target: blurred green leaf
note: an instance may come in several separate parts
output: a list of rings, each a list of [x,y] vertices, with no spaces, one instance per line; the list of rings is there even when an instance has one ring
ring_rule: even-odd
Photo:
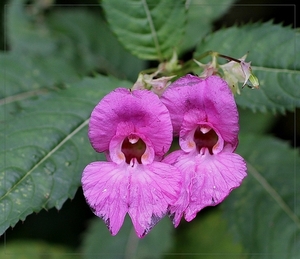
[[[252,135],[241,135],[238,151],[247,161],[248,175],[241,186],[232,192],[222,205],[229,223],[229,227],[248,253],[248,258],[293,259],[299,258],[300,250],[300,206],[300,179],[297,175],[297,168],[300,168],[299,150],[293,150],[284,142],[271,137]]]
[[[222,2],[219,0],[191,0],[186,2],[187,13],[187,17],[186,30],[184,36],[183,41],[180,45],[180,50],[183,52],[193,48],[212,30],[212,25],[213,21],[222,15],[236,0],[222,0]]]
[[[238,110],[239,112],[239,117],[240,133],[262,134],[266,133],[270,131],[279,117],[271,113],[264,113],[254,112],[248,109],[240,108],[240,106]]]
[[[86,74],[95,71],[105,73],[120,78],[135,81],[139,73],[144,67],[144,62],[130,54],[118,41],[112,33],[107,25],[101,17],[101,10],[100,6],[93,6],[93,13],[79,6],[71,9],[64,7],[56,9],[47,16],[47,21],[53,33],[58,40],[57,54],[61,53],[67,61],[75,67],[80,74]]]
[[[292,110],[296,107],[300,107],[300,90],[298,82],[300,81],[300,64],[297,60],[297,55],[300,51],[300,33],[288,27],[283,27],[280,25],[274,25],[270,23],[249,24],[239,28],[235,27],[220,30],[207,37],[202,43],[198,45],[197,50],[194,56],[195,58],[204,52],[212,50],[229,56],[240,58],[249,51],[249,54],[246,60],[251,62],[254,74],[257,76],[260,82],[260,89],[257,90],[243,89],[241,94],[236,97],[238,105],[260,111],[284,112],[286,110]]]
[[[166,59],[170,59],[173,53],[182,39],[185,27],[186,13],[184,5],[184,1],[180,0],[171,2],[168,0],[132,0],[124,2],[117,0],[103,0],[102,2],[106,15],[108,21],[112,29],[126,49],[138,57],[142,59],[157,60],[162,61]]]
[[[44,94],[52,90],[60,88],[62,84],[78,81],[79,77],[73,67],[68,65],[63,59],[50,56],[46,58],[34,57],[30,57],[23,55],[19,55],[11,52],[6,54],[0,54],[0,80],[3,84],[3,86],[0,90],[0,122],[8,119],[15,114],[20,112],[35,99],[39,95]]]
[[[103,221],[98,218],[91,222],[89,229],[85,234],[84,241],[81,249],[85,259],[94,259],[99,258],[104,259],[108,258],[121,259],[144,259],[149,258],[153,259],[162,258],[163,254],[167,252],[172,245],[173,238],[172,237],[174,229],[173,229],[171,221],[167,218],[162,219],[143,239],[139,239],[136,235],[131,222],[130,218],[126,216],[124,223],[119,233],[115,236],[111,236]]]
[[[0,247],[0,253],[1,259],[40,259],[44,258],[51,259],[69,259],[71,254],[73,258],[82,258],[81,255],[77,255],[67,248],[62,246],[55,245],[51,245],[43,242],[36,241],[18,240],[20,241],[8,242],[4,246]]]
[[[168,259],[176,258],[177,259],[183,259],[191,257],[197,259],[214,259],[218,258],[227,259],[241,259],[245,258],[242,253],[243,251],[242,246],[234,241],[231,233],[227,229],[227,222],[221,215],[221,210],[217,207],[212,207],[200,212],[197,216],[197,218],[190,222],[183,221],[176,231],[176,241],[170,254],[163,258]]]
[[[10,0],[9,5],[7,5],[7,14],[6,18],[7,22],[7,37],[10,49],[19,54],[28,52],[36,54],[48,55],[53,53],[56,47],[56,43],[53,38],[52,32],[48,28],[43,16],[39,13],[35,13],[34,5],[26,5],[27,1],[23,0]]]
[[[100,7],[95,6],[92,12],[80,6],[72,9],[67,7],[55,8],[45,16],[40,14],[44,26],[48,30],[46,41],[51,43],[54,47],[49,49],[44,43],[44,38],[39,44],[40,34],[38,24],[28,25],[35,16],[25,15],[26,10],[21,1],[12,1],[8,9],[9,25],[8,35],[12,35],[13,39],[11,43],[12,50],[6,53],[0,53],[0,79],[4,86],[0,90],[0,122],[20,112],[34,100],[37,96],[64,86],[69,83],[78,81],[82,75],[100,72],[118,77],[135,81],[139,72],[144,68],[144,61],[139,60],[124,49],[114,36],[100,16]],[[35,43],[23,39],[23,37],[30,39]],[[18,33],[19,29],[23,33]],[[34,46],[38,43],[39,47]]]
[[[24,220],[26,216],[34,212],[55,207],[59,209],[66,200],[73,197],[80,184],[82,170],[91,161],[96,159],[96,153],[91,147],[87,135],[87,127],[90,114],[93,108],[105,94],[119,86],[130,86],[131,83],[101,76],[94,78],[87,78],[71,86],[67,89],[41,96],[35,101],[35,105],[29,106],[26,111],[7,122],[2,133],[4,141],[0,148],[0,155],[4,162],[0,167],[0,235],[10,226],[14,226],[19,220]]]
[[[63,59],[66,66],[71,66],[79,75],[86,75],[95,71],[109,74],[119,78],[128,79],[135,81],[139,72],[144,68],[144,62],[131,55],[117,40],[101,17],[101,6],[94,6],[93,11],[81,5],[71,7],[63,6],[47,6],[48,12],[42,9],[37,9],[38,2],[31,5],[25,5],[25,0],[12,0],[10,5],[8,5],[7,24],[7,35],[9,42],[10,50],[18,55],[24,55],[41,59],[40,63],[47,58],[52,58]]]

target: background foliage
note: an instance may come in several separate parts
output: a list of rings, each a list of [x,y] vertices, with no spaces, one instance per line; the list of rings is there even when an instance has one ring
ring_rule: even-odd
[[[33,1],[11,0],[3,8],[2,51],[0,55],[0,158],[0,232],[4,244],[0,248],[1,258],[34,258],[44,254],[50,258],[161,258],[287,258],[296,259],[300,254],[300,194],[298,136],[298,108],[300,104],[300,40],[294,17],[294,6],[262,5],[263,1],[246,5],[230,0],[207,0],[177,1],[132,0],[124,2],[111,0],[74,2],[60,1]],[[130,87],[141,70],[157,66],[160,62],[170,58],[175,49],[183,62],[210,49],[239,59],[249,50],[248,60],[252,60],[253,70],[260,80],[262,87],[258,90],[242,89],[242,95],[235,97],[239,106],[241,131],[238,151],[248,162],[248,176],[240,188],[236,189],[220,206],[204,209],[191,224],[184,222],[175,230],[167,218],[161,221],[146,238],[139,240],[134,235],[128,217],[117,237],[111,237],[102,221],[92,215],[84,200],[80,184],[82,169],[92,161],[105,159],[91,148],[86,134],[89,115],[96,103],[107,93],[119,86]],[[289,13],[288,19],[277,14]]]

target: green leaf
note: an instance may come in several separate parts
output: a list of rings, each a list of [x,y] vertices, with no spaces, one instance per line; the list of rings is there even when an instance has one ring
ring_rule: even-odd
[[[90,259],[99,258],[104,259],[108,259],[112,258],[117,259],[125,259],[129,258],[144,259],[150,258],[153,259],[162,258],[162,255],[170,249],[173,239],[173,232],[174,230],[171,222],[167,217],[161,220],[143,239],[139,239],[136,235],[131,222],[130,218],[126,216],[124,223],[119,233],[115,236],[111,236],[103,221],[98,218],[91,222],[89,229],[85,235],[82,247],[81,249],[85,258]]]
[[[119,86],[129,86],[131,83],[101,76],[85,79],[67,89],[41,96],[35,101],[35,105],[28,106],[26,111],[7,122],[3,130],[3,143],[0,148],[1,159],[5,163],[0,165],[0,235],[10,226],[14,226],[19,220],[24,220],[30,213],[54,207],[59,209],[66,200],[73,197],[80,184],[81,173],[84,167],[93,160],[98,160],[104,156],[97,157],[96,152],[92,149],[87,136],[87,127],[90,114],[93,108],[105,94]]]
[[[38,14],[34,12],[34,5],[25,5],[26,0],[11,0],[8,6],[7,11],[7,36],[10,49],[17,53],[27,53],[29,52],[37,54],[50,54],[54,52],[56,47],[56,43],[53,39],[52,33],[47,26],[43,18],[41,18]]]
[[[266,133],[271,131],[276,121],[277,117],[270,113],[260,113],[254,112],[248,109],[239,108],[238,110],[239,114],[239,119],[240,133],[262,134]]]
[[[235,242],[234,242],[232,234],[227,229],[227,221],[222,217],[220,207],[210,207],[198,213],[197,218],[190,222],[183,221],[176,231],[176,242],[169,256],[164,257],[165,259],[182,258],[190,258],[185,256],[187,254],[191,256],[191,258],[212,259],[220,258],[225,259],[240,259],[245,258],[242,254],[243,250],[241,245]]]
[[[125,48],[138,57],[142,59],[157,60],[162,61],[166,59],[170,59],[174,51],[182,39],[184,30],[186,16],[185,12],[184,1],[180,0],[171,2],[168,0],[132,0],[124,2],[117,0],[103,0],[102,2],[106,15],[108,21],[113,31]]]
[[[9,118],[17,113],[22,111],[24,106],[28,105],[31,101],[35,99],[37,95],[43,94],[59,87],[64,83],[70,83],[80,80],[77,72],[62,59],[53,57],[51,56],[45,59],[41,59],[40,57],[30,57],[23,55],[21,55],[11,52],[6,54],[0,54],[0,81],[3,82],[3,86],[0,90],[0,121],[8,120]]]
[[[52,10],[48,16],[43,19],[45,25],[51,36],[49,40],[55,43],[55,48],[50,52],[41,48],[37,54],[36,49],[30,50],[31,43],[23,40],[21,35],[12,30],[12,34],[15,38],[12,51],[0,54],[0,79],[4,86],[0,90],[0,121],[6,120],[10,117],[20,112],[34,100],[37,95],[44,94],[52,90],[72,82],[78,81],[81,75],[89,74],[95,70],[122,78],[128,78],[135,81],[139,72],[144,68],[144,61],[139,60],[124,49],[122,45],[118,42],[102,19],[94,13],[78,7],[71,9],[64,7],[57,10]],[[38,34],[38,30],[34,26],[30,28],[30,35]],[[14,13],[11,15],[17,20],[22,18],[19,17]],[[94,7],[93,10],[100,12],[100,7]],[[25,34],[25,23],[18,26],[24,27]],[[13,4],[11,9],[16,8],[16,4]],[[17,5],[19,9],[24,11],[21,7]],[[35,37],[31,36],[34,42]],[[20,46],[15,48],[14,45]]]
[[[8,242],[4,246],[0,248],[0,255],[2,259],[39,259],[43,258],[52,259],[69,259],[71,254],[73,258],[82,258],[81,255],[74,255],[73,251],[72,251],[65,247],[57,245],[52,245],[42,242],[22,240],[18,240],[20,241]]]
[[[241,186],[232,192],[222,205],[229,223],[230,228],[249,254],[249,258],[257,258],[257,255],[262,255],[262,258],[279,259],[283,258],[290,259],[294,259],[299,258],[300,250],[300,179],[297,175],[297,170],[300,166],[299,152],[290,148],[287,144],[283,142],[270,137],[250,135],[242,135],[240,138],[240,145],[237,151],[247,160],[248,175]]]
[[[207,34],[212,30],[213,21],[225,13],[230,6],[236,1],[232,0],[223,0],[220,4],[220,0],[193,0],[189,1],[186,1],[186,7],[188,11],[187,14],[187,18],[186,29],[183,41],[180,45],[180,50],[183,52],[190,49],[194,48],[204,37]]]
[[[58,40],[58,49],[55,54],[63,53],[64,58],[71,64],[76,67],[79,74],[86,74],[96,70],[119,78],[136,81],[139,73],[144,67],[144,61],[140,60],[128,52],[117,40],[101,17],[101,10],[100,6],[94,6],[92,12],[80,7],[72,8],[72,9],[65,7],[53,11],[47,18],[47,22],[52,32]]]
[[[71,66],[79,75],[86,75],[95,71],[106,73],[119,78],[130,79],[135,81],[140,70],[144,68],[144,62],[131,55],[117,40],[101,17],[101,6],[94,6],[92,10],[79,5],[71,8],[66,6],[62,7],[54,6],[47,12],[38,9],[38,3],[30,5],[25,5],[23,0],[14,0],[8,7],[8,27],[7,34],[11,51],[19,55],[36,58],[39,57],[39,65],[48,58],[63,59],[66,67]],[[60,68],[60,73],[65,70]]]
[[[243,26],[239,28],[235,27],[220,30],[208,37],[198,46],[195,54],[195,58],[206,51],[212,50],[230,56],[237,58],[241,57],[249,51],[247,60],[252,62],[253,71],[260,81],[260,89],[257,90],[243,89],[241,95],[235,97],[238,105],[260,111],[284,112],[286,110],[292,110],[296,107],[300,107],[300,89],[297,82],[300,82],[300,63],[296,60],[297,55],[300,51],[300,33],[288,27],[284,27],[267,23],[262,24],[258,23]]]

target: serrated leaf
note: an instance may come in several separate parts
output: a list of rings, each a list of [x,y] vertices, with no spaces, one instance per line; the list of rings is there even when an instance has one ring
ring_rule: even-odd
[[[236,58],[240,58],[249,51],[249,54],[246,60],[251,61],[253,71],[260,81],[260,90],[255,90],[243,89],[241,95],[236,96],[236,101],[240,106],[250,108],[253,110],[278,112],[283,112],[286,110],[292,110],[296,107],[300,107],[300,90],[298,82],[300,81],[300,65],[296,58],[300,50],[300,33],[288,27],[283,27],[280,25],[274,25],[270,23],[259,23],[246,25],[242,27],[232,27],[218,31],[205,39],[196,49],[195,58],[205,51],[212,50]]]
[[[183,36],[186,16],[185,13],[184,1],[180,0],[171,2],[168,0],[132,0],[124,2],[117,0],[103,0],[102,2],[106,15],[108,21],[112,29],[126,49],[127,49],[133,54],[142,59],[157,60],[162,61],[171,58],[174,50],[180,42]]]
[[[248,258],[257,258],[257,255],[262,255],[262,258],[279,259],[283,258],[288,259],[294,259],[299,258],[300,250],[300,206],[300,179],[297,175],[297,170],[300,166],[299,152],[291,149],[287,144],[282,141],[269,137],[265,137],[250,135],[243,135],[239,138],[241,144],[237,151],[247,160],[248,174],[241,187],[232,192],[222,205],[231,230],[233,231],[248,253]]]
[[[84,241],[81,249],[85,258],[90,259],[98,258],[105,259],[111,259],[109,258],[119,259],[128,258],[145,259],[149,258],[154,259],[162,258],[163,254],[167,252],[172,245],[173,237],[173,232],[174,230],[171,222],[167,217],[161,220],[143,239],[139,239],[136,235],[133,228],[130,218],[126,216],[124,223],[119,233],[115,236],[111,236],[103,221],[98,218],[94,219],[91,223],[88,231],[85,235]]]
[[[47,18],[47,22],[51,30],[59,42],[59,51],[70,63],[74,65],[81,74],[89,73],[95,70],[120,78],[125,79],[136,80],[139,72],[144,68],[144,61],[140,60],[132,55],[119,43],[110,30],[108,26],[100,16],[101,10],[100,6],[93,6],[93,13],[79,6],[71,9],[66,7],[53,11]]]
[[[186,28],[183,41],[180,45],[180,50],[183,52],[190,49],[194,48],[199,41],[203,39],[205,35],[209,33],[212,29],[213,21],[225,12],[235,1],[233,0],[223,0],[221,3],[220,0],[193,0],[189,1],[186,1],[187,17]]]
[[[85,75],[94,71],[100,71],[114,76],[119,78],[136,80],[138,74],[144,66],[144,62],[131,55],[123,47],[112,34],[107,25],[101,17],[101,6],[94,6],[92,11],[85,8],[81,5],[71,7],[63,6],[53,6],[49,12],[40,11],[36,11],[38,3],[30,5],[25,5],[25,1],[21,0],[14,0],[8,5],[7,34],[9,41],[10,50],[18,55],[25,55],[28,57],[37,57],[41,60],[54,57],[64,59],[66,66],[71,66],[79,75]]]
[[[78,81],[81,75],[88,74],[95,70],[122,78],[135,81],[139,72],[144,66],[144,62],[139,60],[124,49],[111,33],[101,17],[80,7],[71,9],[64,7],[57,10],[53,10],[48,16],[44,17],[44,24],[51,35],[51,40],[56,47],[50,52],[46,50],[39,49],[38,55],[34,50],[30,50],[31,43],[26,41],[21,43],[20,48],[28,50],[24,53],[13,46],[13,50],[7,53],[0,53],[0,79],[4,86],[0,90],[0,122],[8,119],[15,114],[20,112],[35,99],[37,95],[43,94],[56,88],[75,81]],[[18,47],[18,42],[22,40],[22,35],[18,35],[12,28],[12,35],[16,34],[14,37],[14,42]],[[24,11],[20,1],[14,3],[11,8],[16,8],[20,11]],[[30,29],[30,34],[38,34],[38,31],[33,25]],[[20,18],[14,13],[11,23]],[[27,23],[18,25],[24,26],[24,33],[26,33],[25,27]],[[94,7],[94,10],[100,9],[100,7]],[[30,38],[34,41],[35,37]]]
[[[10,226],[14,226],[19,220],[24,220],[30,213],[54,207],[59,209],[66,200],[73,197],[80,183],[80,179],[83,168],[90,162],[97,159],[96,152],[92,149],[87,136],[87,126],[90,114],[93,108],[104,95],[115,88],[121,86],[129,86],[131,83],[101,76],[85,79],[67,89],[45,95],[41,97],[22,114],[7,122],[2,133],[4,138],[0,150],[0,155],[4,162],[0,167],[0,235]]]

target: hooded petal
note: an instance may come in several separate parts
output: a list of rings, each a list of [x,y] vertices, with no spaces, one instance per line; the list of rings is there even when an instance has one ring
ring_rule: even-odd
[[[161,218],[165,216],[167,213],[169,205],[174,203],[178,196],[181,184],[181,176],[179,171],[174,167],[168,164],[159,162],[153,162],[152,164],[146,165],[137,164],[135,168],[132,169],[130,185],[129,208],[128,212],[131,218],[137,235],[141,237],[145,236]]]
[[[200,121],[197,123],[206,122],[211,123],[220,133],[225,142],[230,143],[235,148],[238,143],[238,137],[237,139],[239,129],[238,120],[238,114],[236,104],[232,93],[226,81],[217,76],[210,76],[204,79],[202,79],[196,76],[188,75],[179,79],[170,85],[162,97],[162,102],[166,105],[169,110],[173,125],[175,135],[179,135],[179,134],[186,112],[190,110],[198,110],[204,121]]]
[[[128,197],[129,179],[129,175],[126,171],[126,164],[120,165],[109,162],[94,162],[85,167],[83,172],[82,183],[83,192],[87,202],[95,214],[96,215],[104,220],[112,235],[116,235],[123,224],[124,218],[128,210]]]
[[[204,79],[195,76],[189,75],[185,75],[187,76],[182,77],[170,84],[166,91],[162,95],[161,99],[168,109],[170,113],[171,118],[174,132],[174,135],[179,135],[180,128],[182,123],[185,112],[192,108],[192,107],[188,101],[189,98],[192,93],[190,93],[190,86],[199,84]]]
[[[139,90],[131,91],[128,89],[122,88],[118,88],[107,95],[99,102],[92,112],[90,121],[88,134],[92,145],[96,151],[101,152],[108,150],[110,141],[116,134],[120,123],[128,125],[133,124],[134,132],[146,136],[154,145],[154,149],[157,156],[162,156],[169,148],[172,141],[172,127],[169,112],[159,99],[157,95],[147,90]]]
[[[222,152],[216,155],[210,155],[208,150],[203,154],[199,154],[195,156],[195,153],[183,153],[174,160],[173,158],[174,165],[181,171],[183,178],[183,188],[182,193],[188,194],[188,203],[185,198],[179,198],[175,204],[169,209],[174,215],[173,223],[176,227],[179,224],[180,218],[183,214],[187,221],[191,221],[202,208],[209,206],[214,206],[222,202],[229,194],[235,188],[239,187],[246,174],[246,164],[242,157],[237,154],[229,152]],[[166,162],[170,160],[166,157]]]

